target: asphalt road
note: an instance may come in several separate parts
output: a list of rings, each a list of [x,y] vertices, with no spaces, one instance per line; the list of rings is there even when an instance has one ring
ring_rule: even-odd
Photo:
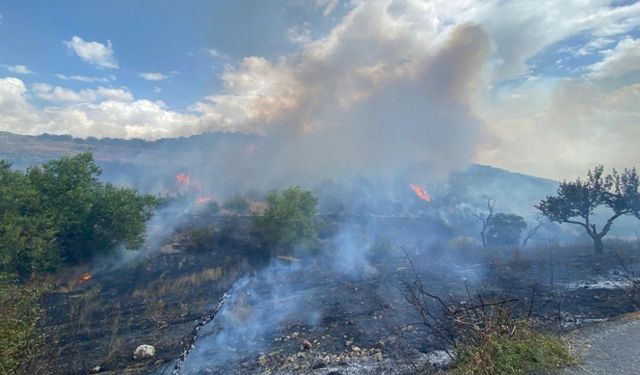
[[[634,313],[615,320],[584,328],[570,334],[568,338],[574,351],[579,358],[579,362],[576,366],[558,371],[558,375],[590,374],[627,375],[640,375],[640,313]]]

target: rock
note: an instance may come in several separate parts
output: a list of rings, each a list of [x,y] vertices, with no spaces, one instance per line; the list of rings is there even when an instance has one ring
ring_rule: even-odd
[[[345,346],[349,347],[349,346],[353,345],[353,340],[348,340],[350,341],[346,341]]]
[[[148,358],[155,356],[155,349],[153,346],[144,344],[139,346],[138,346],[134,352],[133,357],[134,360],[136,360]]]
[[[313,344],[309,341],[305,339],[302,343],[302,345],[303,349],[307,350],[311,350],[313,348]]]
[[[374,345],[374,348],[377,349],[381,350],[384,349],[385,345],[383,341],[380,341]]]
[[[374,357],[376,361],[381,362],[383,359],[382,353],[378,352],[376,353],[375,353]]]
[[[92,374],[99,373],[101,370],[101,366],[98,365],[96,366],[90,370],[90,374]]]
[[[352,352],[356,353],[360,353],[361,351],[361,349],[359,347],[355,346],[352,347]]]

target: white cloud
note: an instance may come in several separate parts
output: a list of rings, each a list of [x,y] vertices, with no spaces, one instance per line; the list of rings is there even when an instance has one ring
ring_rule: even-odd
[[[153,81],[160,81],[169,78],[169,75],[157,72],[142,72],[138,73],[138,76],[144,79],[144,80]]]
[[[10,65],[2,64],[1,66],[8,70],[10,72],[16,74],[21,74],[25,75],[29,74],[33,74],[34,72],[30,70],[27,66],[23,65]]]
[[[304,22],[304,24],[292,27],[287,30],[287,35],[290,41],[295,44],[306,44],[312,41],[311,31],[308,24]]]
[[[24,134],[41,134],[46,132],[53,134],[68,134],[79,137],[93,136],[123,138],[142,138],[153,139],[181,134],[192,134],[200,130],[197,118],[192,115],[180,113],[167,109],[163,103],[146,100],[136,100],[125,90],[100,87],[94,90],[75,91],[43,84],[34,85],[31,93],[20,79],[9,77],[0,79],[0,130]],[[31,94],[44,99],[55,101],[56,106],[39,108],[28,101]]]
[[[155,93],[160,93],[162,92],[162,88],[157,86],[154,86],[153,91]]]
[[[106,45],[99,42],[91,41],[86,41],[77,36],[73,36],[71,40],[63,42],[71,52],[72,51],[84,61],[99,68],[112,69],[118,69],[118,63],[114,55],[111,41],[108,39]]]
[[[589,68],[591,77],[596,78],[605,78],[609,77],[614,78],[619,77],[629,72],[640,69],[640,39],[634,39],[629,37],[622,40],[612,49],[603,52],[604,57],[601,61],[591,65]]]
[[[133,95],[128,91],[123,89],[119,89],[100,87],[96,89],[85,89],[77,91],[57,86],[53,86],[43,83],[37,83],[32,86],[33,93],[40,99],[51,102],[58,103],[73,103],[94,102],[106,100],[110,100],[126,102],[130,102],[134,100]]]
[[[640,25],[640,2],[624,6],[612,7],[610,0],[597,0],[586,2],[579,0],[568,0],[559,2],[554,0],[542,0],[534,2],[524,1],[500,1],[476,2],[457,17],[457,22],[478,22],[488,32],[494,46],[491,61],[493,75],[497,79],[507,79],[525,75],[528,71],[527,61],[545,48],[572,36],[583,34],[589,35],[594,39],[610,38],[622,35]]]
[[[79,75],[73,75],[69,76],[62,74],[55,74],[55,77],[62,80],[68,81],[68,80],[81,82],[88,83],[107,83],[111,81],[115,81],[116,79],[115,75],[111,75],[103,77],[95,77]]]
[[[323,9],[323,15],[326,16],[330,15],[336,8],[339,2],[339,0],[314,0],[314,4],[318,7]]]

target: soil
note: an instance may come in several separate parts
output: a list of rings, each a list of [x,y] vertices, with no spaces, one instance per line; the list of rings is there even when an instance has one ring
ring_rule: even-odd
[[[487,298],[516,297],[521,310],[531,312],[555,330],[566,330],[633,311],[637,308],[636,287],[625,278],[638,263],[637,256],[594,258],[591,249],[550,247],[515,251],[507,249],[486,251],[468,248],[449,249],[436,243],[415,242],[406,246],[406,250],[414,266],[410,266],[403,251],[396,246],[360,256],[350,267],[344,260],[344,250],[332,242],[325,243],[322,252],[305,256],[298,254],[269,258],[250,232],[250,219],[234,218],[232,223],[223,220],[215,223],[217,228],[232,225],[234,230],[217,231],[210,243],[193,248],[191,239],[181,231],[165,246],[124,267],[97,270],[86,267],[70,271],[42,301],[47,313],[38,325],[45,338],[35,360],[25,366],[25,373],[83,374],[91,372],[106,374],[171,374],[186,349],[191,348],[181,368],[184,374],[398,374],[415,372],[413,365],[439,368],[447,360],[442,350],[447,348],[433,336],[421,329],[419,317],[406,301],[402,281],[414,281],[417,276],[429,291],[449,301],[459,302],[471,294],[480,293]],[[140,344],[154,345],[156,356],[136,362],[131,355]],[[405,235],[403,221],[395,217],[385,230],[384,219],[379,218],[376,229]],[[610,248],[609,253],[637,254],[639,250],[630,245]],[[195,330],[216,309],[225,292],[228,296],[217,315],[208,323]],[[90,272],[92,278],[87,282],[77,281],[82,272]],[[417,218],[410,218],[412,225],[417,225]],[[370,236],[369,227],[361,236]]]

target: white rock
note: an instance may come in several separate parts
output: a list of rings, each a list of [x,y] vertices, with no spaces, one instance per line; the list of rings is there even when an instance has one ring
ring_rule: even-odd
[[[137,347],[133,355],[134,360],[149,358],[155,356],[155,349],[153,346],[144,344]]]

